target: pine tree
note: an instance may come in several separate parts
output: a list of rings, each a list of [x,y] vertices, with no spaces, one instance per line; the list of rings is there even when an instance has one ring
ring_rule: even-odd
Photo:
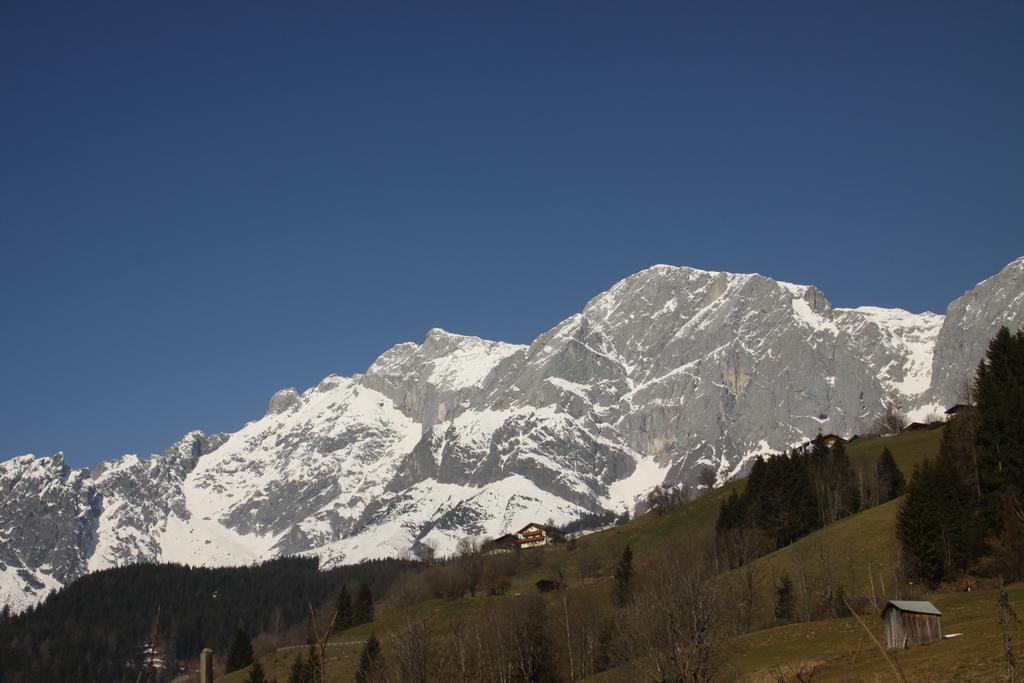
[[[1013,335],[1003,326],[991,342],[985,360],[979,366],[975,387],[978,411],[980,419],[976,434],[979,477],[987,530],[992,535],[1000,530],[1004,502],[1007,498],[1024,500],[1024,412],[1020,409],[1024,404],[1024,329]]]
[[[786,545],[818,528],[820,524],[818,512],[817,493],[811,482],[807,456],[794,451],[788,455],[779,455],[766,460],[757,457],[749,476],[747,486],[742,495],[733,490],[723,504],[720,510],[716,528],[720,536],[737,529],[759,529],[773,539],[776,547]]]
[[[373,633],[371,633],[361,652],[357,670],[355,676],[356,683],[373,683],[378,677],[382,663],[381,649],[379,642]]]
[[[225,662],[225,670],[229,673],[243,668],[253,663],[253,651],[250,638],[244,630],[239,628],[236,632]]]
[[[743,522],[743,512],[741,499],[734,488],[721,506],[716,525],[717,532],[725,532],[741,527]]]
[[[299,652],[294,659],[288,676],[287,683],[313,683],[314,678],[310,662]]]
[[[970,567],[984,551],[983,535],[980,530],[976,502],[970,487],[947,452],[942,451],[934,461],[928,459],[916,468],[898,519],[897,532],[912,574],[933,586],[953,578]]]
[[[906,487],[905,478],[899,469],[889,449],[885,447],[876,464],[876,469],[878,484],[878,504],[885,503],[904,494]]]
[[[628,544],[623,552],[614,574],[614,583],[613,602],[618,606],[624,606],[629,602],[631,594],[631,583],[633,571],[632,564],[633,552]]]
[[[359,587],[353,610],[352,619],[352,625],[357,625],[365,623],[372,622],[374,618],[374,607],[373,598],[370,587],[366,582],[362,582]]]
[[[814,485],[819,509],[820,524],[824,526],[855,512],[860,509],[860,499],[856,475],[842,442],[839,441],[829,447],[820,435],[814,442],[809,459],[811,479]]]
[[[245,683],[268,683],[263,666],[257,661],[252,664],[249,670]]]
[[[1019,408],[1024,402],[1024,331],[1013,335],[1003,327],[991,342],[986,357],[979,365],[975,386],[978,403],[977,411],[968,411],[946,425],[938,458],[932,463],[926,461],[915,473],[900,515],[898,530],[901,543],[918,577],[934,585],[970,569],[986,554],[990,555],[979,568],[1015,576],[1018,556],[1024,553],[1015,527],[1024,497],[1024,415]]]
[[[339,632],[345,630],[351,626],[353,621],[353,612],[351,599],[346,585],[342,585],[336,600],[337,619],[334,624],[334,631]]]
[[[782,623],[789,623],[792,619],[794,604],[793,585],[788,573],[784,573],[781,578],[779,584],[776,588],[775,605],[775,616],[778,621]]]
[[[322,683],[323,674],[322,670],[323,664],[316,649],[315,645],[311,643],[307,649],[307,656],[305,669],[306,683]]]

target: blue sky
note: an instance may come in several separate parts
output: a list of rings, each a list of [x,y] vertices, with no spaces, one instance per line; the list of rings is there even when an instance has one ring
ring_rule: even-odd
[[[75,467],[128,452],[158,452],[190,428],[232,430],[261,415],[276,388],[311,386],[328,373],[356,373],[396,342],[421,339],[430,327],[526,343],[622,277],[657,262],[747,272],[818,285],[835,305],[880,305],[935,311],[1024,251],[1024,4],[995,0],[987,2],[769,3],[119,3],[6,3],[0,35],[0,458],[61,450]]]

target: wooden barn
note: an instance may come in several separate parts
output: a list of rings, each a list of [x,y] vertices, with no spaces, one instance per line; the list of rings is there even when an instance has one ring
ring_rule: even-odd
[[[481,551],[487,554],[497,554],[513,552],[518,549],[517,538],[514,534],[506,534],[484,543],[481,547]]]
[[[947,421],[953,420],[975,409],[974,406],[966,404],[956,404],[945,411]]]
[[[918,601],[889,600],[881,616],[885,632],[887,648],[900,649],[941,640],[942,634],[940,619],[942,614],[931,602]]]

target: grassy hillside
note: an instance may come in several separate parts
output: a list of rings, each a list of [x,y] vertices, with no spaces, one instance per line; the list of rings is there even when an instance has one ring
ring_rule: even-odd
[[[746,482],[740,479],[664,515],[647,514],[621,526],[594,533],[563,546],[528,551],[512,578],[509,595],[427,600],[403,609],[385,605],[375,622],[333,636],[328,647],[329,681],[351,681],[361,645],[371,630],[381,637],[387,654],[389,636],[410,620],[424,620],[439,632],[455,621],[475,621],[519,595],[535,594],[534,582],[542,578],[566,580],[571,595],[608,604],[614,564],[627,543],[637,552],[639,567],[646,551],[660,548],[681,536],[695,536],[713,530],[722,501],[734,490],[742,490]],[[844,519],[752,563],[751,570],[766,587],[784,571],[819,604],[826,581],[859,601],[861,608],[871,611],[867,596],[874,594],[879,605],[896,590],[898,569],[894,564],[896,514],[902,501],[896,500]],[[813,660],[823,667],[816,681],[886,677],[885,663],[854,618],[835,618],[753,632],[730,642],[728,666],[733,675],[763,679],[775,665],[795,666]],[[964,637],[900,655],[900,664],[925,676],[931,666],[947,668],[954,657],[965,657],[989,668],[998,644],[993,631],[994,598],[990,591],[939,596],[937,604],[948,613],[944,630],[963,630]],[[857,439],[847,450],[855,464],[871,465],[887,446],[908,480],[916,464],[938,451],[941,429],[882,438]],[[278,652],[262,659],[268,673],[283,682],[297,650]],[[763,622],[772,621],[772,592],[765,590],[757,607]],[[626,680],[625,673],[612,671],[597,680]],[[557,596],[547,596],[552,617],[560,610]],[[880,634],[879,619],[866,618],[870,627]],[[244,674],[240,672],[219,680],[244,681]],[[1014,599],[1024,598],[1024,588],[1016,587]],[[814,614],[822,614],[823,605],[815,604]],[[986,647],[971,647],[982,640]]]
[[[751,680],[764,680],[777,666],[792,671],[809,664],[820,666],[814,681],[893,680],[893,671],[856,618],[847,617],[764,630],[740,637],[733,643],[730,661],[737,673]],[[939,594],[930,597],[943,614],[942,625],[944,634],[961,633],[960,637],[902,651],[889,651],[889,656],[911,681],[1000,681],[1005,672],[1000,628],[997,617],[998,590],[980,590],[971,592]],[[864,622],[879,641],[884,642],[881,619],[863,616]],[[1020,607],[1024,602],[1024,585],[1016,584],[1008,589],[1011,601]]]
[[[883,601],[886,594],[894,594],[902,577],[902,569],[898,563],[896,528],[897,517],[903,502],[900,498],[843,519],[816,531],[791,544],[753,562],[752,569],[758,576],[771,581],[785,573],[796,583],[799,591],[801,581],[805,581],[807,592],[821,594],[827,579],[832,582],[834,591],[840,590],[851,596],[874,596],[875,601]],[[884,448],[888,448],[908,482],[916,465],[938,452],[942,430],[903,433],[895,436],[859,439],[848,446],[848,453],[855,464],[873,465]],[[770,613],[774,605],[761,604],[761,614]],[[822,608],[811,601],[811,611]]]
[[[941,428],[926,431],[906,432],[893,436],[860,438],[847,445],[846,450],[854,464],[872,465],[886,447],[891,451],[897,464],[909,482],[914,467],[927,457],[937,455],[943,431]]]

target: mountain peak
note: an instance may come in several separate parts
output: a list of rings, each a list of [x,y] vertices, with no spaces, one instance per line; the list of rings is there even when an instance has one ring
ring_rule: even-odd
[[[466,536],[500,534],[535,517],[565,522],[585,512],[628,509],[658,483],[691,480],[705,463],[724,475],[739,475],[755,455],[779,452],[820,432],[865,433],[889,399],[916,411],[955,401],[957,384],[973,372],[995,325],[1024,325],[1024,257],[951,304],[949,317],[870,307],[834,310],[817,287],[780,282],[769,277],[657,264],[620,281],[526,347],[430,328],[421,343],[400,343],[381,354],[364,374],[349,378],[332,375],[304,393],[290,387],[274,393],[266,415],[230,435],[190,432],[164,453],[142,460],[129,455],[90,475],[66,469],[61,458],[22,458],[0,464],[0,529],[25,529],[19,538],[0,545],[0,563],[21,562],[38,582],[56,587],[87,571],[130,562],[164,560],[206,565],[247,563],[286,554],[315,553],[326,566],[403,553],[427,543],[444,555]],[[57,534],[75,538],[58,558],[40,540]],[[0,575],[0,594],[23,588]]]
[[[294,386],[276,391],[269,402],[267,414],[280,414],[298,407],[301,403],[301,398]]]

